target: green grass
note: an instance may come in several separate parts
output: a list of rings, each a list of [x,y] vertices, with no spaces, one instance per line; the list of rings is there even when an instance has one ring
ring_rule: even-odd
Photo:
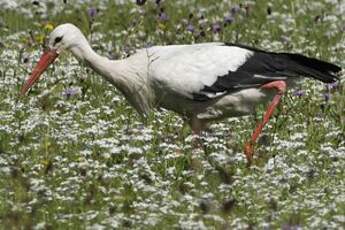
[[[344,3],[340,1],[274,1],[260,0],[255,2],[194,0],[190,1],[162,1],[161,6],[169,17],[168,21],[159,21],[157,4],[149,0],[143,7],[127,2],[119,4],[114,1],[95,1],[81,4],[71,0],[66,3],[49,1],[43,14],[36,13],[42,9],[29,2],[20,4],[14,9],[0,8],[0,224],[1,228],[26,229],[59,229],[98,228],[191,229],[207,228],[214,229],[263,229],[296,229],[300,227],[308,229],[341,229],[345,223],[345,171],[345,105],[343,80],[330,93],[330,99],[326,102],[323,95],[329,92],[323,84],[308,79],[296,87],[306,93],[300,97],[293,95],[294,89],[288,92],[257,146],[254,164],[248,169],[242,152],[244,143],[249,137],[257,121],[261,119],[264,107],[259,107],[255,116],[227,120],[213,125],[210,133],[203,137],[203,146],[198,149],[193,147],[189,128],[174,112],[154,110],[145,121],[141,119],[118,91],[69,54],[65,54],[49,69],[27,97],[17,96],[20,88],[42,50],[42,38],[50,33],[45,26],[48,22],[56,25],[70,21],[80,27],[98,52],[112,57],[123,58],[138,48],[150,45],[185,44],[212,41],[236,42],[274,51],[296,52],[330,61],[345,68],[344,35]],[[242,7],[230,25],[224,26],[222,20],[231,8],[240,3]],[[204,28],[205,36],[199,36],[201,11],[207,20]],[[65,89],[76,88],[81,92],[71,97],[64,96]],[[99,8],[98,14],[91,20],[86,12],[91,7]],[[212,23],[221,22],[221,32],[212,33]],[[189,22],[196,30],[194,34],[185,30]],[[273,13],[268,15],[268,6]]]

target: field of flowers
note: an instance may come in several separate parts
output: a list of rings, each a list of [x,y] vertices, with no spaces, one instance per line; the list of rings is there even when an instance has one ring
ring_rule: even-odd
[[[43,50],[45,37],[58,24],[70,22],[81,28],[97,52],[114,59],[123,58],[133,53],[135,49],[154,45],[185,44],[213,41],[222,41],[240,43],[274,51],[295,52],[330,61],[345,69],[345,0],[260,0],[254,1],[210,0],[139,0],[135,1],[115,0],[84,0],[34,1],[0,0],[0,226],[16,229],[102,229],[106,228],[177,229],[345,229],[345,98],[344,71],[339,83],[326,85],[306,79],[287,93],[277,113],[264,131],[252,166],[247,168],[242,146],[261,117],[263,108],[259,108],[255,116],[232,118],[212,125],[209,132],[203,135],[203,148],[193,148],[191,131],[181,118],[166,110],[155,110],[147,120],[142,120],[114,87],[68,53],[62,55],[25,97],[19,97],[19,90]]]

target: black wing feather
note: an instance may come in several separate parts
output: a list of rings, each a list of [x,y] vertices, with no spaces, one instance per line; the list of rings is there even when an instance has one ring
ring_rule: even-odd
[[[199,92],[201,93],[194,94],[194,100],[203,101],[211,99],[206,94],[212,93],[214,94],[222,92],[228,92],[226,93],[234,92],[240,89],[259,87],[267,83],[278,80],[285,80],[288,78],[296,78],[302,76],[314,78],[327,83],[335,82],[339,79],[334,73],[340,72],[341,68],[333,64],[313,58],[309,58],[299,54],[281,53],[266,52],[261,50],[243,45],[225,44],[231,46],[235,46],[251,50],[254,54],[246,60],[246,62],[235,71],[230,71],[225,75],[219,76],[214,84],[210,86],[206,86]]]

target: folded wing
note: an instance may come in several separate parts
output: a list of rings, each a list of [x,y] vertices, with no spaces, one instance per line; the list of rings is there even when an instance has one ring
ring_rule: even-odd
[[[209,100],[241,89],[250,88],[257,88],[269,82],[302,76],[311,77],[328,83],[336,81],[338,77],[333,74],[339,72],[341,69],[335,65],[322,61],[297,54],[277,53],[267,52],[249,47],[240,45],[219,43],[206,43],[202,44],[178,46],[153,47],[149,49],[149,53],[151,61],[150,66],[150,73],[153,79],[167,89],[172,90],[177,94],[181,95],[193,100],[202,101]]]

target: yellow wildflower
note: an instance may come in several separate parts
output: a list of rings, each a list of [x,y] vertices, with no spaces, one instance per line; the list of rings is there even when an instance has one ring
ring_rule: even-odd
[[[54,28],[53,24],[49,22],[44,25],[44,29],[48,31],[49,32],[53,30]]]

